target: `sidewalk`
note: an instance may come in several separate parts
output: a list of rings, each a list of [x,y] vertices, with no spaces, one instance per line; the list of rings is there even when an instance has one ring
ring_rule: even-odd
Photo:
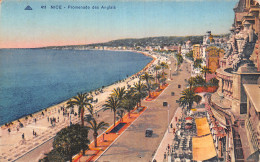
[[[171,147],[174,137],[173,128],[174,128],[176,133],[176,123],[177,123],[175,118],[177,117],[177,122],[180,117],[181,117],[182,110],[179,106],[176,111],[174,116],[171,121],[173,129],[171,126],[169,126],[169,133],[167,129],[163,138],[153,158],[152,162],[155,160],[158,162],[162,162],[162,161],[166,162],[168,160],[170,162],[171,160],[171,156],[166,156],[166,160],[164,157],[164,154],[168,155],[168,143]]]

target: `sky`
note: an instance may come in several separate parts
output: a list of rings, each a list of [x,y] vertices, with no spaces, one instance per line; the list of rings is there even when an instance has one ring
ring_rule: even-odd
[[[57,0],[2,0],[0,7],[0,48],[30,48],[48,46],[71,45],[86,44],[104,42],[112,40],[127,38],[137,38],[161,36],[176,36],[199,35],[203,35],[209,30],[214,34],[221,34],[228,33],[234,19],[234,14],[233,9],[238,0],[145,0],[126,1],[114,0],[103,0],[91,1],[69,0],[65,1]],[[24,10],[29,5],[33,10]],[[81,5],[81,9],[74,8]],[[111,6],[111,9],[106,9],[107,6]]]

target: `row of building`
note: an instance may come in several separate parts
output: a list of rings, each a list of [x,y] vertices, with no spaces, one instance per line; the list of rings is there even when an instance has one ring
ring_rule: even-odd
[[[260,137],[260,59],[259,55],[260,33],[260,4],[259,0],[240,0],[234,8],[235,15],[234,22],[230,30],[230,34],[227,39],[218,37],[215,39],[211,34],[211,32],[207,32],[203,39],[203,44],[199,44],[183,48],[182,53],[193,49],[193,60],[200,59],[204,60],[202,64],[210,68],[214,75],[219,81],[219,86],[218,90],[210,96],[208,101],[212,119],[214,119],[217,126],[222,132],[221,136],[217,136],[217,141],[219,141],[218,150],[218,158],[227,161],[241,162],[244,161],[259,161]],[[196,69],[193,69],[195,76],[196,75]],[[217,128],[216,135],[220,133]]]

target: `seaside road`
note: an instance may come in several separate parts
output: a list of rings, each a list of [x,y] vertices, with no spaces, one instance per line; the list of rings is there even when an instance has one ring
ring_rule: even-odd
[[[187,86],[184,80],[191,76],[190,75],[185,67],[190,68],[190,64],[184,63],[182,66],[182,70],[177,76],[171,77],[174,79],[168,83],[171,83],[165,90],[155,101],[141,103],[149,108],[129,127],[109,149],[96,161],[101,162],[119,162],[123,161],[126,162],[141,161],[146,162],[151,161],[162,139],[167,128],[168,122],[168,113],[167,108],[162,106],[163,101],[167,101],[170,106],[170,120],[173,117],[175,112],[178,107],[176,100],[179,99],[181,91]],[[148,128],[152,128],[154,132],[153,137],[145,137],[145,130]],[[175,96],[171,96],[171,92],[175,92]],[[182,85],[182,87],[178,89],[178,84]],[[164,152],[167,150],[161,150]],[[172,130],[169,131],[172,133]]]

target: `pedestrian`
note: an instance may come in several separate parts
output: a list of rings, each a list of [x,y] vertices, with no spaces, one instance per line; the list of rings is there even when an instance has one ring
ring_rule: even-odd
[[[49,117],[47,117],[48,123],[49,121]]]
[[[35,135],[34,129],[33,131],[33,135]]]
[[[175,134],[175,128],[173,128],[173,134]]]
[[[164,154],[164,159],[166,159],[166,151]]]
[[[19,126],[17,126],[17,133],[19,130]]]
[[[23,132],[22,137],[23,141],[25,137]]]
[[[9,134],[11,131],[11,129],[9,127],[8,130]]]
[[[36,132],[34,133],[35,137],[37,136]]]
[[[171,129],[172,127],[172,122],[170,125]]]

